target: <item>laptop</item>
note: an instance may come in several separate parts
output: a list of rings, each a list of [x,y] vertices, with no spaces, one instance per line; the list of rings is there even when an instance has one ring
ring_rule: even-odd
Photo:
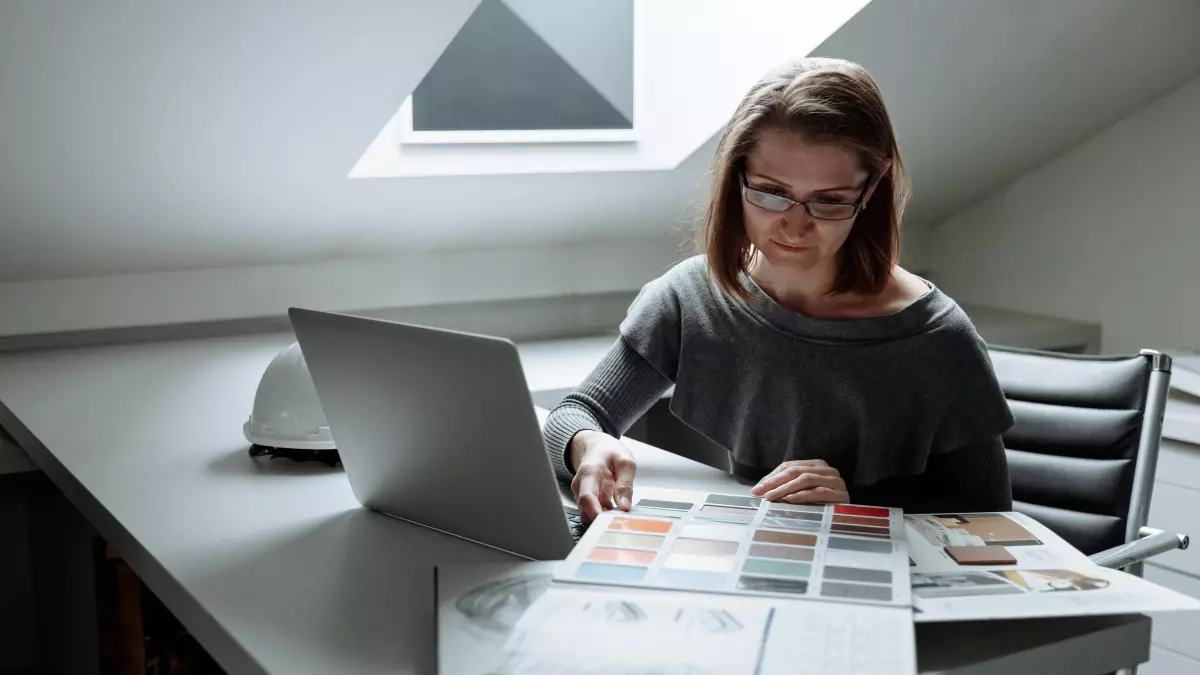
[[[288,313],[356,499],[370,509],[532,560],[565,559],[583,531],[576,508],[566,503],[551,466],[515,344],[505,339],[381,320],[295,308]]]

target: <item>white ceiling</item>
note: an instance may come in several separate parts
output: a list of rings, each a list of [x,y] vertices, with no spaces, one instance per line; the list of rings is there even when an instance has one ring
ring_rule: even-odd
[[[673,171],[348,180],[349,169],[475,6],[477,0],[348,0],[337,3],[297,3],[292,0],[210,0],[204,3],[165,3],[154,0],[16,0],[0,3],[0,281],[372,256],[434,246],[483,245],[547,239],[604,238],[685,229],[699,199],[711,141]],[[932,222],[1200,72],[1200,4],[1191,0],[1005,0],[875,0],[818,51],[862,61],[877,76],[889,101],[916,182],[913,216]]]
[[[884,91],[915,185],[910,219],[917,222],[936,223],[979,197],[1079,143],[1149,101],[1159,97],[1200,74],[1200,3],[1195,0],[889,0],[875,1],[823,44],[816,53],[854,59],[868,68]]]

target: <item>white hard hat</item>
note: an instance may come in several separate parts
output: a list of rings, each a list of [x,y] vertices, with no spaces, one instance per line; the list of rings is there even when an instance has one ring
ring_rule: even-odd
[[[253,444],[266,449],[281,449],[307,451],[335,451],[336,447],[299,344],[293,343],[278,354],[267,367],[258,386],[251,415],[243,427],[245,438]],[[255,448],[251,448],[251,455],[256,457]]]

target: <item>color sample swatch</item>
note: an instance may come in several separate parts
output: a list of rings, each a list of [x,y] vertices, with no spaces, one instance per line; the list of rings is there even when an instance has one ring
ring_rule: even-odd
[[[909,606],[908,552],[902,514],[899,510],[857,505],[790,505],[742,495],[695,493],[635,488],[634,512],[609,511],[596,520],[556,575],[558,581],[609,584],[743,594],[762,594],[800,599],[829,600]]]
[[[958,565],[993,565],[1016,564],[1017,560],[1004,546],[987,545],[985,546],[944,546],[945,551]]]

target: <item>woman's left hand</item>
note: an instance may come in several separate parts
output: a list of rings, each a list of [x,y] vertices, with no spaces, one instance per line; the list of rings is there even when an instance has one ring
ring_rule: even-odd
[[[847,487],[838,470],[830,466],[822,459],[788,461],[783,463],[760,481],[751,491],[753,495],[763,497],[769,501],[782,501],[795,504],[812,503],[844,503],[849,501]]]

